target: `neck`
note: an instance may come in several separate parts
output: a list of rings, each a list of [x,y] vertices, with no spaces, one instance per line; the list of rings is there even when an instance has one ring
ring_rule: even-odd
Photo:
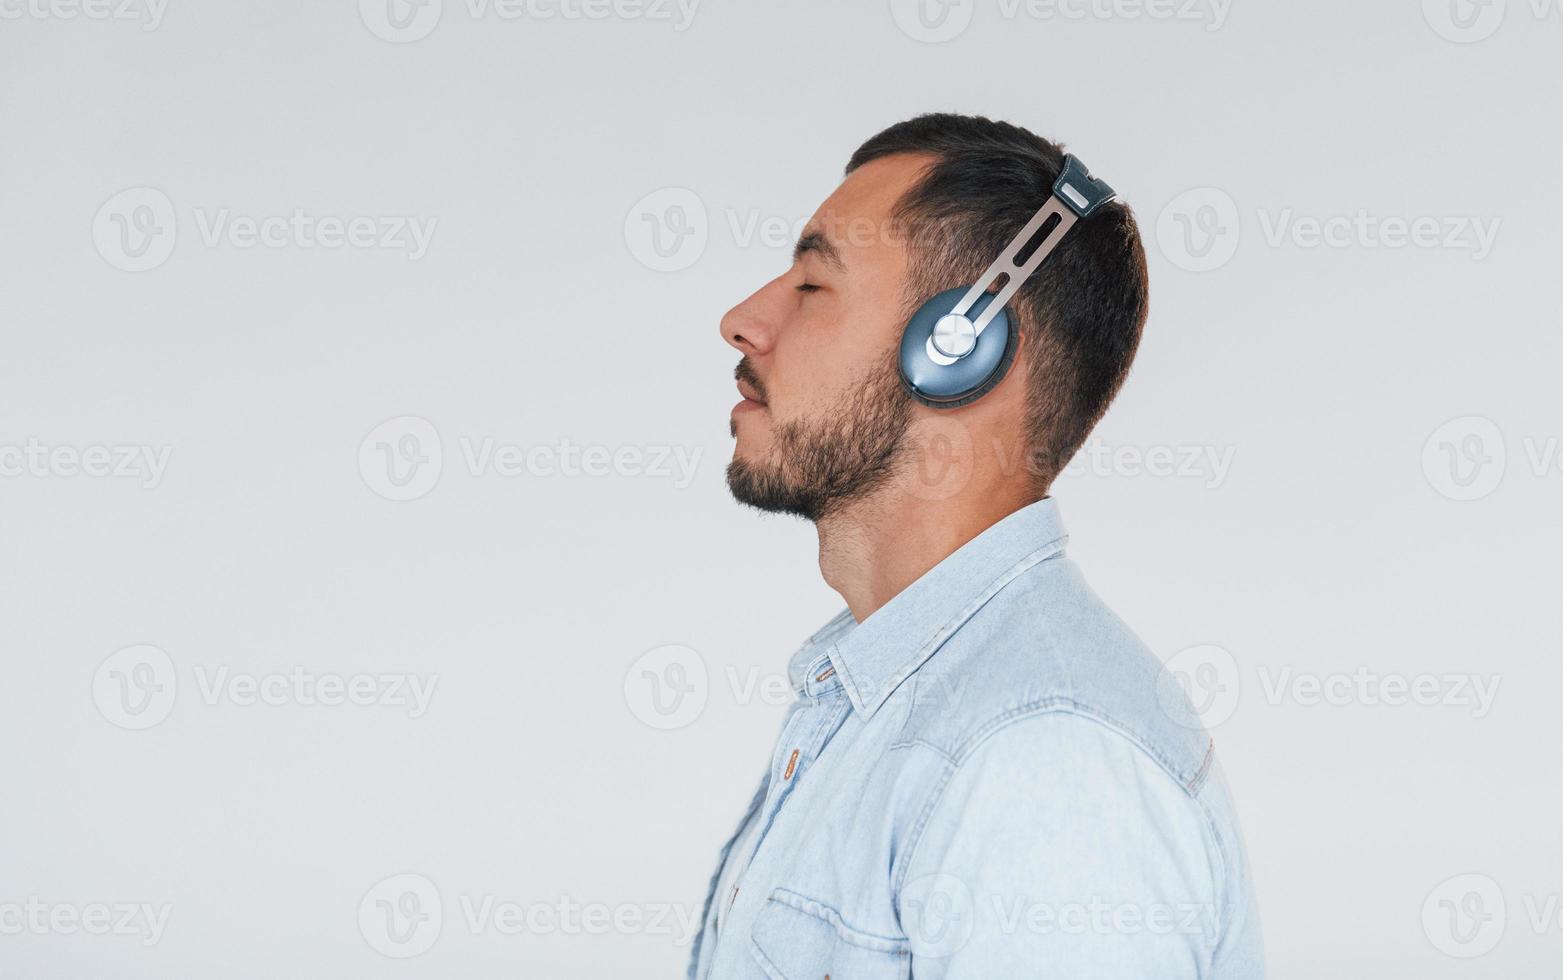
[[[863,621],[932,568],[996,522],[1037,499],[1013,486],[991,485],[961,493],[954,499],[932,500],[892,485],[864,500],[849,503],[817,521],[820,569],[826,582],[844,598],[856,622]]]

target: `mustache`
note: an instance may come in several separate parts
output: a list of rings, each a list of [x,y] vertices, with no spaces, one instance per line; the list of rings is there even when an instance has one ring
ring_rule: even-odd
[[[747,356],[744,356],[735,367],[734,374],[735,380],[745,382],[752,387],[763,402],[769,402],[768,393],[764,384],[758,376]]]

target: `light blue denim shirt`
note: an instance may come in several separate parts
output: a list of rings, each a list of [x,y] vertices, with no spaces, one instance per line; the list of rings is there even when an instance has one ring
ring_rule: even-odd
[[[1147,649],[1093,594],[1064,552],[1065,536],[1051,498],[1026,507],[986,530],[859,624],[844,611],[802,646],[789,665],[798,699],[790,708],[768,771],[733,837],[721,852],[688,973],[693,978],[778,980],[1038,977],[1095,980],[1262,977],[1260,927],[1235,813],[1210,743],[1181,690]]]

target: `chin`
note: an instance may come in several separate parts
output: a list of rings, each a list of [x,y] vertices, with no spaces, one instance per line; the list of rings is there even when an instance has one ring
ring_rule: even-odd
[[[734,447],[731,461],[751,466],[761,466],[767,461],[767,454],[741,439]]]

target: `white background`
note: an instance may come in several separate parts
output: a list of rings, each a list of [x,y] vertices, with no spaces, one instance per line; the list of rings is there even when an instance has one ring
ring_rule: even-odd
[[[772,691],[792,648],[840,606],[817,576],[812,529],[732,505],[723,482],[734,355],[717,337],[720,313],[785,266],[792,232],[834,185],[851,150],[880,127],[925,110],[983,112],[1066,142],[1137,209],[1152,265],[1152,314],[1134,375],[1079,466],[1056,486],[1076,556],[1100,592],[1164,658],[1208,644],[1231,653],[1215,735],[1245,825],[1274,977],[1552,977],[1563,958],[1559,666],[1559,243],[1563,12],[1530,0],[1107,5],[950,4],[805,2],[606,7],[603,18],[383,0],[174,1],[164,9],[0,0],[0,329],[0,739],[0,975],[11,977],[680,976],[687,953],[677,916],[696,916],[717,849],[749,798],[784,708]],[[377,685],[410,675],[437,686],[427,706],[246,702],[241,680],[295,672]],[[296,230],[248,249],[230,222],[296,214],[305,220],[415,217],[435,230],[420,256],[401,244],[323,247]],[[602,476],[560,470],[561,445],[700,453],[690,479],[625,462]],[[71,927],[94,906],[167,907],[159,939]],[[80,474],[71,455],[122,446],[168,458],[157,477]],[[404,892],[429,919],[401,945],[375,922]],[[427,460],[407,488],[390,484],[383,449],[409,437]],[[1374,228],[1432,219],[1438,243],[1386,248]],[[486,440],[531,452],[509,475],[467,464]],[[1383,679],[1437,684],[1439,704],[1384,704]],[[1140,465],[1157,450],[1231,463],[1160,475]],[[1500,686],[1484,714],[1451,685],[1472,676]],[[507,904],[526,914],[519,930],[471,917]],[[1488,250],[1454,231],[1469,219],[1497,230]],[[1309,245],[1308,223],[1340,217],[1333,243]],[[652,682],[689,687],[672,716]],[[1311,697],[1301,674],[1335,684],[1333,703]]]

